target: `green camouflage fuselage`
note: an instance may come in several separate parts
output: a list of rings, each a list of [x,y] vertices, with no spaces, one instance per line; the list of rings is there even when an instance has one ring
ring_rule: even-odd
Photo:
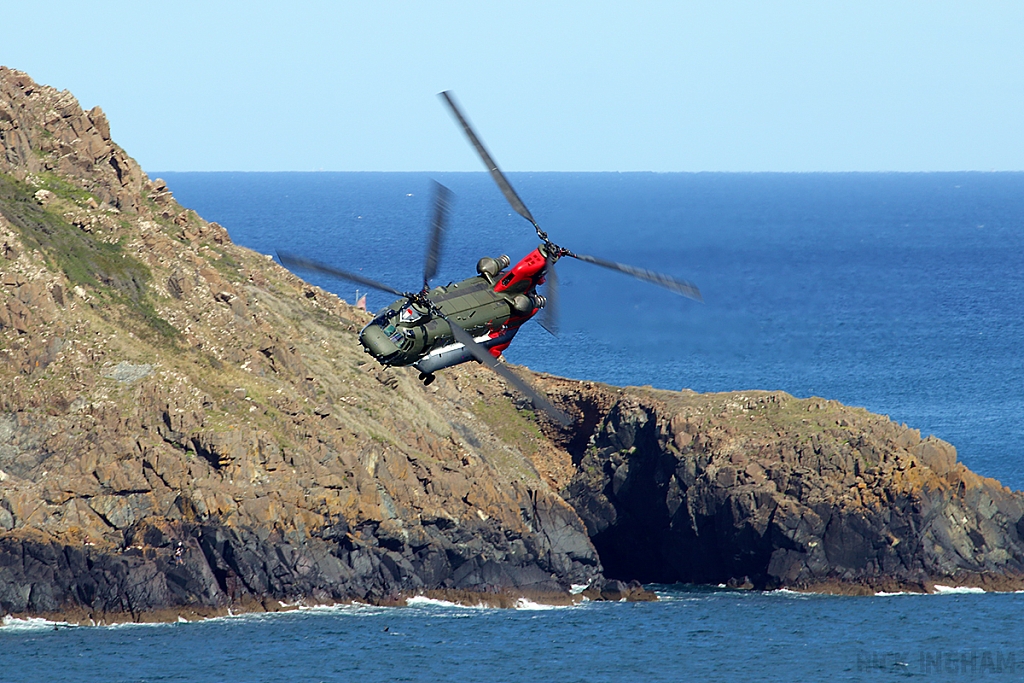
[[[500,273],[499,267],[509,264],[506,256],[496,259],[482,259],[478,267],[479,275],[459,282],[433,288],[425,294],[429,302],[498,357],[524,322],[530,319],[544,304],[544,298],[536,293],[536,286],[543,281],[545,260],[539,250],[535,250],[509,271]],[[471,358],[454,339],[449,324],[439,316],[432,315],[427,306],[415,301],[399,299],[378,312],[373,319],[360,333],[360,341],[366,351],[385,365],[413,365],[428,374]]]

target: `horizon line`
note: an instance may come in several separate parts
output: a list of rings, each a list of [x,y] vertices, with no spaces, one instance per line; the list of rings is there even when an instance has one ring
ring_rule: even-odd
[[[1015,174],[1024,173],[1024,169],[962,169],[960,170],[877,170],[781,171],[775,170],[741,171],[704,170],[698,171],[658,171],[642,170],[620,171],[594,170],[581,171],[571,170],[543,170],[503,171],[507,174],[535,174],[539,173],[562,174],[612,174],[693,175],[708,174],[731,175],[817,175],[849,175],[854,174],[879,175],[970,174]],[[171,173],[285,173],[308,174],[350,173],[401,174],[477,174],[489,175],[486,170],[472,171],[408,170],[332,170],[322,169],[300,170],[164,170],[150,171],[143,169],[150,176]]]

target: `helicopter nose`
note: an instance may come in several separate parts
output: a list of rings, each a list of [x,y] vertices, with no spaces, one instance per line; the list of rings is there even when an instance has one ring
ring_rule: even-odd
[[[369,353],[382,362],[386,362],[395,358],[400,354],[400,350],[378,325],[369,324],[360,332],[359,341]]]

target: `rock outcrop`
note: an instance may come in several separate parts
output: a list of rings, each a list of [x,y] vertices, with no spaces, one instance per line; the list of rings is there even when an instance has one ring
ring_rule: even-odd
[[[242,609],[278,609],[281,601],[394,600],[406,594],[435,592],[504,604],[518,596],[567,601],[574,584],[592,598],[644,598],[636,579],[832,589],[944,582],[1015,588],[1022,570],[1022,497],[957,465],[952,447],[860,411],[822,400],[798,401],[781,394],[684,395],[533,376],[576,420],[567,430],[546,422],[491,373],[470,363],[444,372],[427,388],[410,368],[382,368],[362,353],[356,337],[368,314],[293,276],[267,257],[232,244],[225,229],[180,206],[162,180],[150,180],[114,142],[100,109],[83,112],[71,94],[36,84],[23,73],[0,67],[0,613],[67,614],[78,620],[172,618]]]
[[[565,400],[597,407],[600,418],[590,444],[575,452],[579,467],[565,495],[584,521],[609,576],[664,583],[705,583],[764,588],[786,587],[821,591],[928,590],[935,583],[1015,590],[1024,584],[1024,496],[966,470],[951,445],[874,414],[822,399],[799,400],[780,392],[750,392],[700,395],[639,389],[618,390],[597,386],[561,385]]]
[[[362,353],[355,337],[367,315],[316,287],[310,287],[266,257],[231,244],[226,231],[178,205],[162,181],[150,181],[112,141],[100,111],[83,112],[70,94],[35,84],[22,73],[0,68],[0,287],[0,612],[81,610],[97,615],[182,606],[209,609],[267,599],[386,599],[399,593],[433,589],[528,595],[567,595],[571,585],[600,581],[600,562],[580,520],[548,483],[558,458],[529,413],[515,409],[502,384],[476,367],[447,373],[426,389],[409,369],[382,369]]]
[[[103,111],[99,106],[85,112],[71,93],[36,84],[27,74],[0,67],[0,171],[23,181],[32,174],[50,174],[54,177],[73,178],[76,189],[83,190],[95,199],[119,210],[136,211],[141,207],[146,181],[145,176],[138,164],[112,141],[109,124]]]

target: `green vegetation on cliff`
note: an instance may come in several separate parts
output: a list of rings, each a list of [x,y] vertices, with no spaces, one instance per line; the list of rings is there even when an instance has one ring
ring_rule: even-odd
[[[179,336],[178,331],[156,313],[147,286],[152,276],[149,268],[137,259],[127,254],[120,243],[100,240],[70,223],[52,209],[43,206],[35,195],[39,190],[7,174],[0,173],[0,212],[18,232],[25,246],[40,251],[51,265],[63,272],[71,286],[85,286],[90,288],[103,304],[123,304],[127,314],[140,320],[158,337],[171,340]],[[41,184],[48,193],[53,191],[47,188],[56,188],[56,206],[64,205],[61,199],[82,201],[95,198],[82,190],[73,191],[71,183],[51,177],[49,181]]]

